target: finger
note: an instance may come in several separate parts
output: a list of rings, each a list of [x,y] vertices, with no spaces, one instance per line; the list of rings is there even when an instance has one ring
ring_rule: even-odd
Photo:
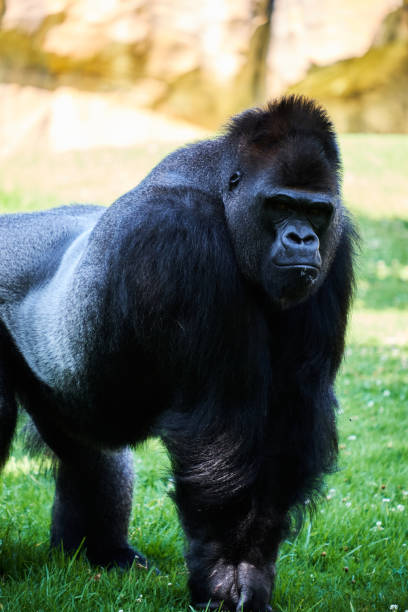
[[[242,590],[239,602],[236,608],[236,612],[241,612],[247,610],[252,609],[254,604],[252,599],[253,595],[252,589],[247,588]],[[266,604],[265,606],[256,606],[260,611],[262,610],[265,612],[273,612],[272,607]],[[246,608],[245,606],[251,606]]]
[[[236,608],[236,612],[241,612],[246,609],[246,607],[245,609],[246,604],[250,604],[252,599],[253,594],[252,590],[248,587],[243,587],[241,590],[240,598],[238,604]]]

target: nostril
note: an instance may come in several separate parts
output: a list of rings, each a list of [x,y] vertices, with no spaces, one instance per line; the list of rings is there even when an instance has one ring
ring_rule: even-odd
[[[288,240],[298,245],[299,245],[302,243],[302,239],[298,234],[294,232],[290,232],[286,236]]]
[[[313,234],[309,234],[303,238],[303,242],[308,245],[313,244],[316,242],[316,236]]]

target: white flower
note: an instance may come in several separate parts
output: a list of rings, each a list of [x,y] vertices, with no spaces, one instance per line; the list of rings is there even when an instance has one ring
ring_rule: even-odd
[[[382,502],[386,503],[390,502],[390,498],[384,498],[383,497]]]
[[[385,390],[384,389],[383,396],[388,397],[392,394],[391,393],[389,390]],[[395,609],[397,609],[396,607]]]
[[[404,505],[400,504],[397,505],[397,509],[399,512],[403,512],[405,508]]]
[[[357,436],[355,435],[350,435],[349,437],[348,435],[348,440],[352,441],[355,440],[356,440]]]
[[[397,604],[394,604],[390,605],[390,610],[398,610],[398,606]]]

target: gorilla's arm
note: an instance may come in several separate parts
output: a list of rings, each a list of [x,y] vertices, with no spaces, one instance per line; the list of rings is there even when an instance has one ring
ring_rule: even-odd
[[[162,436],[172,456],[175,478],[175,498],[189,543],[187,558],[193,602],[205,605],[210,598],[215,605],[223,600],[230,610],[245,603],[249,609],[265,610],[274,578],[278,548],[288,529],[291,509],[296,506],[303,513],[305,501],[314,497],[319,490],[323,474],[334,469],[337,451],[337,437],[334,411],[337,405],[332,385],[342,352],[351,280],[348,276],[351,235],[345,230],[329,276],[320,291],[308,302],[290,310],[275,313],[273,319],[264,318],[257,313],[246,312],[247,324],[244,328],[251,330],[250,336],[240,335],[240,360],[226,347],[214,373],[212,391],[192,413],[170,413],[161,420]]]

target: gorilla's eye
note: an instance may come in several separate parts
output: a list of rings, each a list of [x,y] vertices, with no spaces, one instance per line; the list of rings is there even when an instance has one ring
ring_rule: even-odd
[[[305,213],[310,222],[316,231],[321,231],[327,228],[331,220],[333,213],[333,208],[331,204],[329,205],[327,204],[323,206],[320,205],[316,206],[313,205],[309,206],[305,209]]]
[[[229,189],[230,191],[234,189],[238,184],[240,181],[242,177],[242,173],[239,171],[237,171],[231,175],[229,181]]]

